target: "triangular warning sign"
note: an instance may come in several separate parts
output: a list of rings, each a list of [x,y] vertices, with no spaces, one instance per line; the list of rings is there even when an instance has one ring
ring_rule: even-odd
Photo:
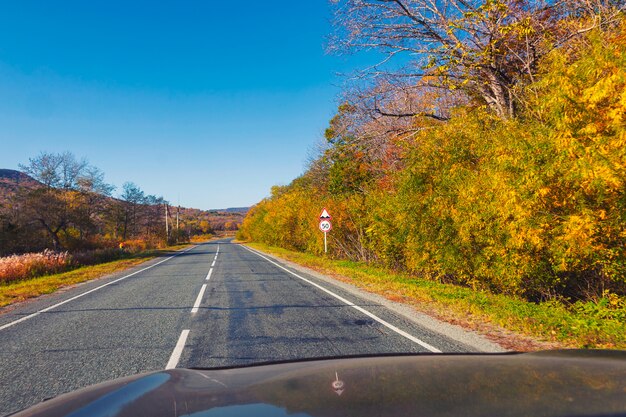
[[[328,220],[332,218],[325,207],[320,215],[320,219],[324,219]]]

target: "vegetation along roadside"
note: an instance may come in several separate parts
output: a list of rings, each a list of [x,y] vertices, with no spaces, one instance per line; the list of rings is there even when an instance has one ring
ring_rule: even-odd
[[[597,301],[581,301],[568,305],[554,301],[535,303],[518,297],[473,290],[468,287],[443,283],[355,261],[336,259],[279,248],[259,243],[245,243],[250,247],[315,270],[373,293],[377,293],[391,300],[408,304],[420,311],[442,320],[481,332],[507,349],[518,350],[529,350],[542,347],[626,348],[626,300],[609,295]]]
[[[339,11],[340,27],[349,33],[348,51],[382,39],[379,50],[392,58],[406,49],[405,40],[418,33],[413,61],[383,78],[378,76],[356,93],[349,91],[326,130],[325,140],[303,174],[287,185],[273,187],[269,196],[250,209],[236,236],[241,240],[282,248],[310,263],[324,254],[324,236],[316,227],[322,206],[332,214],[332,230],[328,235],[328,253],[321,265],[374,290],[430,306],[443,316],[479,318],[507,329],[567,346],[624,348],[626,315],[626,41],[624,8],[613,2],[599,2],[589,9],[581,2],[558,2],[548,15],[537,9],[513,6],[510,2],[493,1],[449,24],[461,32],[454,42],[430,39],[427,20],[406,19],[406,10],[374,2],[355,2]],[[464,33],[490,34],[484,42],[472,42]],[[440,48],[431,48],[432,42],[441,42]],[[455,34],[453,28],[440,33]]]

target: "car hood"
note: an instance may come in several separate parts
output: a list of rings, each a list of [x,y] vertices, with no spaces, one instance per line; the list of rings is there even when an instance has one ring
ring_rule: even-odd
[[[21,412],[16,416],[204,416],[360,416],[515,416],[519,415],[532,416],[626,415],[626,351],[549,351],[527,354],[422,355],[321,360],[227,369],[204,370],[180,369],[144,374],[107,382],[57,397]]]

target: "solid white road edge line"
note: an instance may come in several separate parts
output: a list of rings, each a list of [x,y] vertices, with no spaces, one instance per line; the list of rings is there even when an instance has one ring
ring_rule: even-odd
[[[177,343],[173,351],[167,364],[165,369],[167,370],[176,368],[177,365],[185,345],[188,336],[190,331],[188,328],[182,331]]]
[[[206,280],[209,280],[212,274],[213,270],[213,268],[210,268],[210,269],[206,277]]]
[[[442,353],[442,351],[402,330],[361,307],[340,296],[316,283],[297,274],[277,263],[268,258],[255,250],[242,245],[239,245],[276,266],[294,276],[325,292],[330,295],[351,307],[357,310],[378,322],[393,331],[411,341],[434,353]]]
[[[216,260],[214,259],[211,265],[211,267],[214,267],[216,262]]]
[[[73,301],[86,295],[96,291],[100,289],[118,282],[135,275],[152,268],[173,258],[196,247],[197,246],[193,246],[165,259],[147,267],[132,273],[123,277],[119,278],[100,286],[63,301],[43,309],[14,321],[1,326],[0,327],[0,331],[19,323],[27,320],[37,316],[42,313],[49,311],[69,302]]]
[[[198,295],[191,311],[192,314],[197,312],[201,303],[202,299],[204,295],[205,289],[206,291],[207,284],[203,284],[200,291]]]

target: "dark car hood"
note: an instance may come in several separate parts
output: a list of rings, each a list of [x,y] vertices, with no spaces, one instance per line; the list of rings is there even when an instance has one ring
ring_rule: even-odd
[[[178,369],[133,376],[93,386],[49,400],[17,414],[17,416],[204,416],[360,416],[553,416],[626,415],[626,351],[554,351],[525,354],[483,355],[441,355],[359,358],[301,362],[216,370],[201,370]]]

